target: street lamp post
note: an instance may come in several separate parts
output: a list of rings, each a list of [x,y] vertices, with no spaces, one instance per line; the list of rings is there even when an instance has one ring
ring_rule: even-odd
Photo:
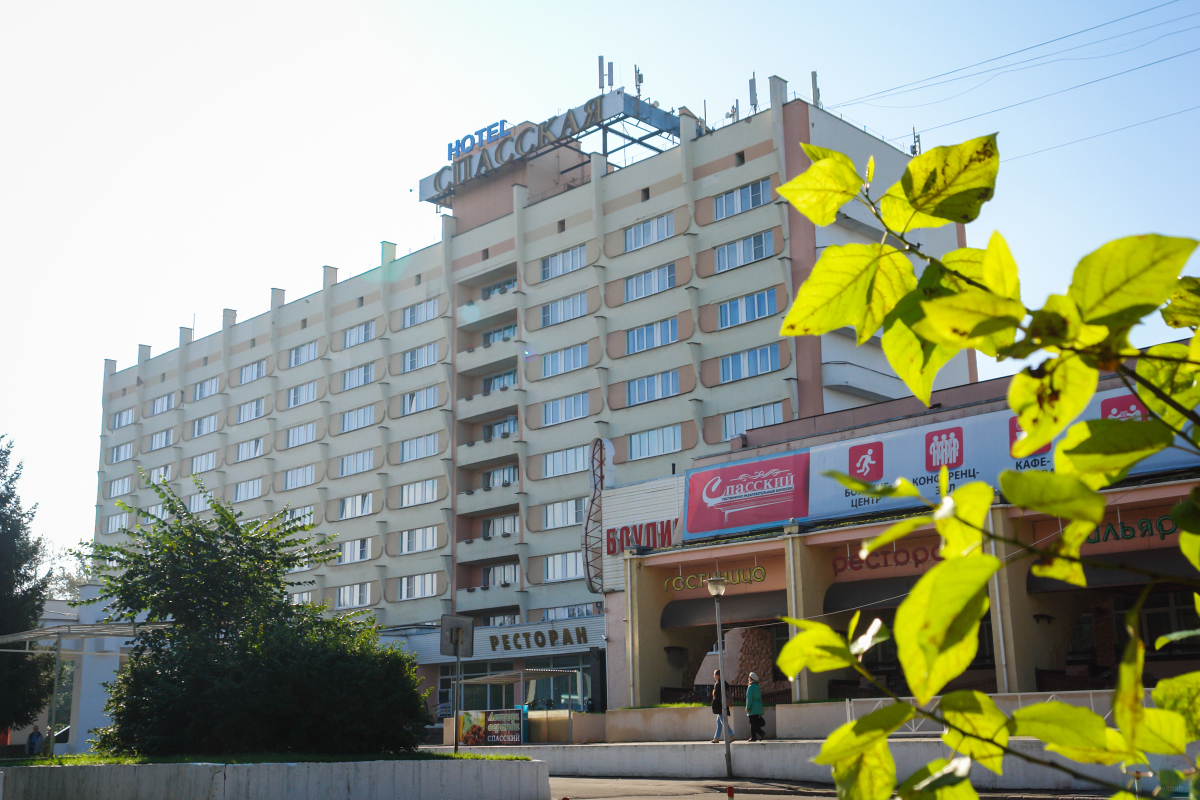
[[[720,604],[720,598],[724,593],[727,583],[723,577],[717,575],[706,579],[705,584],[710,594],[714,598],[717,633],[718,665],[721,703],[720,714],[723,721],[725,756],[728,779],[733,779],[731,752],[731,720],[727,714],[728,704],[726,688],[727,678],[723,663],[723,643]]]

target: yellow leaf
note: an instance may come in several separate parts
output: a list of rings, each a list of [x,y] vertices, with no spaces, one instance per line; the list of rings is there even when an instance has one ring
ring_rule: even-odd
[[[896,182],[879,201],[880,215],[886,227],[891,231],[902,234],[914,229],[939,227],[949,224],[948,220],[922,213],[913,208],[905,194],[901,182]]]
[[[1001,491],[1013,505],[1072,520],[1086,520],[1095,526],[1103,519],[1106,503],[1105,498],[1075,476],[1037,470],[1019,471],[1006,470],[1000,474]]]
[[[1108,243],[1082,259],[1075,269],[1069,295],[1076,303],[1085,322],[1119,327],[1133,325],[1160,306],[1176,286],[1178,275],[1197,243],[1190,239],[1166,237],[1152,234],[1119,239]]]
[[[817,757],[813,759],[814,763],[823,764],[834,764],[861,755],[880,741],[886,742],[888,736],[915,715],[913,707],[906,703],[889,703],[859,719],[840,726],[826,738]]]
[[[943,540],[941,554],[943,558],[954,559],[978,553],[982,543],[982,528],[994,497],[994,490],[984,482],[974,482],[956,489],[950,496],[951,502],[943,504],[933,515],[935,526]]]
[[[1174,435],[1167,426],[1158,420],[1135,421],[1105,420],[1090,420],[1074,424],[1055,448],[1055,471],[1061,474],[1073,475],[1093,489],[1099,489],[1123,479],[1132,466],[1170,445]]]
[[[1046,361],[1035,370],[1027,368],[1013,377],[1010,383],[1008,395],[1009,406],[1018,415],[1020,428],[1027,434],[1012,446],[1012,457],[1023,458],[1044,447],[1077,416],[1084,410],[1094,393],[1098,380],[1098,371],[1074,355],[1064,355]]]
[[[871,553],[886,545],[905,537],[917,529],[931,523],[934,518],[925,515],[899,521],[892,525],[882,534],[869,541],[863,543],[859,557],[864,558]]]
[[[972,222],[978,215],[982,205],[994,195],[994,186],[999,164],[999,157],[995,134],[951,146],[939,147],[929,150],[910,161],[901,182],[907,199],[915,210],[940,218],[962,223]]]
[[[938,372],[957,352],[957,348],[940,345],[927,341],[915,333],[911,326],[925,317],[920,300],[944,295],[946,290],[939,282],[940,270],[930,265],[923,273],[916,289],[903,297],[885,321],[885,331],[882,338],[882,346],[889,363],[896,373],[922,402],[928,405],[934,380]]]
[[[940,711],[953,728],[949,728],[942,736],[944,742],[953,751],[970,757],[986,768],[998,774],[1002,774],[1003,747],[1007,746],[1009,735],[1007,727],[1008,718],[988,695],[975,691],[956,691],[943,696],[939,705]],[[955,727],[975,736],[966,736]]]
[[[868,158],[867,173],[867,183],[869,184],[873,182],[873,179],[875,167],[875,161],[873,155]]]
[[[917,334],[934,343],[961,349],[973,347],[995,357],[998,348],[1013,343],[1016,327],[1025,315],[1025,309],[1019,302],[981,290],[972,288],[959,293],[921,303],[926,318],[914,324],[913,329]]]
[[[993,293],[1020,303],[1020,286],[1017,266],[1006,242],[997,230],[992,235],[982,261],[982,275],[984,285]]]
[[[1081,587],[1086,587],[1086,580],[1082,564],[1078,561],[1081,545],[1096,527],[1091,522],[1084,520],[1070,522],[1063,531],[1053,549],[1053,554],[1049,561],[1036,563],[1030,569],[1035,576],[1055,579]]]
[[[833,223],[840,208],[855,198],[864,183],[843,155],[842,158],[828,157],[818,160],[805,172],[779,187],[778,192],[790,202],[796,210],[808,217],[815,225],[826,226]]]
[[[782,672],[790,677],[794,677],[806,667],[815,673],[854,666],[856,660],[850,652],[846,640],[827,625],[809,620],[799,620],[785,617],[784,620],[802,630],[781,649],[777,664]]]
[[[916,787],[926,782],[936,773],[940,772],[948,766],[947,759],[935,759],[922,767],[907,778],[896,790],[901,800],[978,800],[978,795],[968,779],[951,785],[943,786],[933,790],[917,790]]]
[[[1191,410],[1200,402],[1200,384],[1196,367],[1180,362],[1188,358],[1189,346],[1177,343],[1168,343],[1150,347],[1137,362],[1137,375],[1166,394],[1180,407]],[[1177,430],[1181,429],[1188,420],[1186,416],[1163,400],[1139,381],[1137,388],[1138,396],[1151,412],[1161,418],[1164,423]],[[1160,360],[1155,357],[1180,360]]]
[[[1053,744],[1047,744],[1046,751],[1057,753],[1076,762],[1109,765],[1117,764],[1123,762],[1146,763],[1145,756],[1132,747],[1120,731],[1106,727],[1103,732],[1105,741],[1102,747],[1076,747]]]
[[[1178,279],[1169,296],[1169,305],[1161,309],[1162,318],[1169,326],[1177,328],[1184,327],[1197,328],[1200,324],[1200,279],[1185,276]]]

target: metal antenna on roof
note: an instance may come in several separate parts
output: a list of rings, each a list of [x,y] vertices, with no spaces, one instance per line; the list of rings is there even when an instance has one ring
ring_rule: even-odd
[[[752,76],[749,82],[750,102],[752,113],[757,113],[758,109],[758,100],[756,88],[756,80],[755,73],[752,72]]]
[[[644,72],[643,74],[635,63],[635,88],[637,97],[640,99],[641,95],[641,87],[644,80]]]
[[[614,81],[613,62],[609,60],[608,65],[608,88],[610,92],[613,87]]]
[[[599,80],[599,89],[603,94],[604,88],[604,58],[601,54],[598,58]]]
[[[812,71],[811,75],[812,87],[812,97],[813,105],[819,108],[823,108],[820,98],[820,91],[818,87],[817,75],[817,71]]]

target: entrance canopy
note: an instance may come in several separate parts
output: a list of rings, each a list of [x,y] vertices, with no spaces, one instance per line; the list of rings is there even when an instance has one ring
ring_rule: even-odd
[[[862,608],[879,610],[898,607],[919,579],[919,575],[833,583],[826,592],[823,604],[823,613],[832,613]]]
[[[1186,559],[1178,549],[1170,548],[1090,555],[1090,559],[1101,562],[1126,565],[1154,571],[1167,575],[1195,580],[1200,578],[1200,574]],[[1109,569],[1084,565],[1083,570],[1088,588],[1111,586],[1141,585],[1148,582],[1146,577],[1117,569]],[[1036,576],[1031,571],[1027,574],[1026,585],[1028,594],[1077,590],[1081,588],[1055,579]]]
[[[53,626],[24,631],[0,636],[0,645],[25,644],[26,649],[17,652],[25,652],[32,643],[55,639],[134,638],[139,632],[168,628],[173,626],[174,622],[148,622],[146,623],[102,623]],[[64,650],[71,653],[84,651]]]
[[[770,620],[787,614],[786,590],[772,591],[724,596],[721,600],[722,624]],[[670,601],[663,610],[660,622],[661,629],[705,625],[715,625],[715,605],[712,598],[695,598]]]
[[[529,669],[523,670],[496,673],[463,680],[462,685],[478,685],[482,684],[493,685],[521,683],[527,680],[534,680],[542,678],[548,678],[560,675],[573,676],[577,674],[578,670],[552,669]]]

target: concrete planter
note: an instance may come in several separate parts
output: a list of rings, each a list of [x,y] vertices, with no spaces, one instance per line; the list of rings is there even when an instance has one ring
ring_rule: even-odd
[[[239,765],[211,764],[95,765],[9,768],[0,773],[0,799],[46,800],[232,800],[249,797],[271,800],[394,800],[399,797],[550,800],[549,771],[544,761],[424,760]]]

